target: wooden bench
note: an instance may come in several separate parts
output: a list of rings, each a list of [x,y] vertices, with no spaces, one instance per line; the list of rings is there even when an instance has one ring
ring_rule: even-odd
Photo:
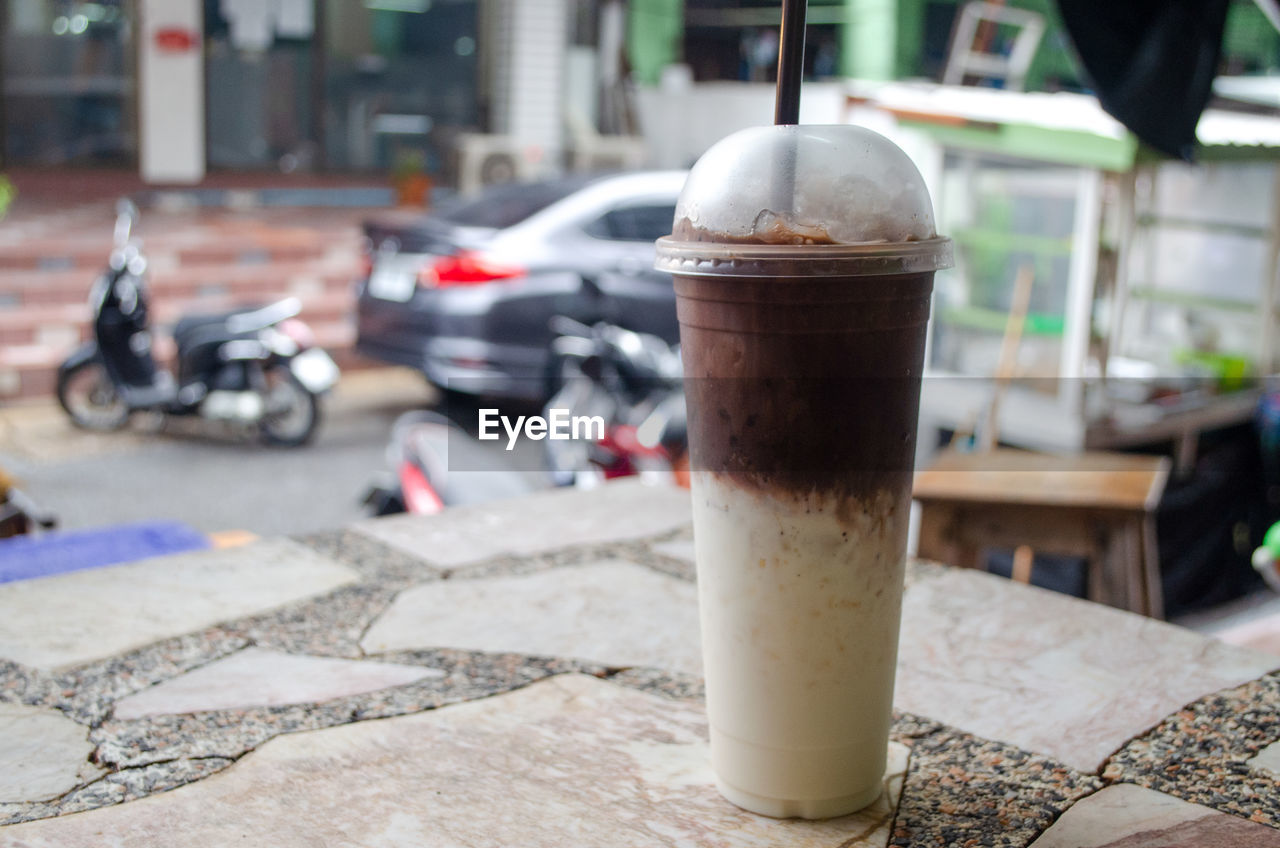
[[[918,556],[962,567],[986,568],[981,558],[983,548],[1023,548],[1023,576],[1029,578],[1030,552],[1025,549],[1085,558],[1088,565],[1087,598],[1154,618],[1163,618],[1163,602],[1156,545],[1155,512],[1168,477],[1170,461],[1164,457],[1098,452],[1059,456],[1005,449],[968,453],[946,450],[927,468],[916,474],[913,496],[922,506]]]

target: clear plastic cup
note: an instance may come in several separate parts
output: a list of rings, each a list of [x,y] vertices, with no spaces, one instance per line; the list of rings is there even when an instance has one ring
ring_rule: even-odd
[[[873,802],[882,791],[891,712],[924,342],[934,272],[951,263],[951,242],[935,235],[929,196],[917,169],[900,149],[878,134],[853,126],[779,126],[745,130],[718,143],[695,164],[678,203],[672,236],[659,240],[657,267],[674,274],[688,402],[695,538],[712,762],[721,794],[740,807],[774,817],[826,818],[853,812]]]

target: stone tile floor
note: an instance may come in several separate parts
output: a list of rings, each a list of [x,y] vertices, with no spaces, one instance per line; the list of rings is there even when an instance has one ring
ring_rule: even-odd
[[[1263,587],[1255,592],[1222,605],[1191,613],[1178,619],[1176,623],[1193,630],[1231,644],[1280,656],[1280,595],[1268,588]]]
[[[595,492],[560,492],[427,518],[378,519],[328,533],[0,586],[0,846],[197,845],[715,845],[1280,846],[1280,658],[1236,648],[1173,627],[983,575],[916,563],[909,569],[890,771],[881,801],[859,815],[818,823],[770,820],[742,812],[718,798],[707,766],[687,493],[623,483]]]

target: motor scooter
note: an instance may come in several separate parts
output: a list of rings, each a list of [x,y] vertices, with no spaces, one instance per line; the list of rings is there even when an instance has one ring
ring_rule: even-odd
[[[507,465],[493,451],[484,449],[468,432],[446,416],[430,410],[416,410],[402,414],[394,422],[386,453],[389,472],[382,474],[370,487],[362,500],[375,516],[406,512],[421,515],[435,514],[450,506],[460,506],[516,497],[551,485],[549,480],[540,481]]]
[[[398,513],[435,514],[448,507],[514,497],[543,487],[560,486],[591,488],[618,477],[631,476],[688,486],[687,429],[679,354],[664,341],[605,323],[589,326],[567,319],[552,320],[558,336],[552,346],[554,375],[560,386],[544,407],[545,419],[552,419],[552,410],[561,410],[569,417],[600,417],[605,427],[597,438],[545,441],[546,475],[535,475],[512,467],[453,420],[435,411],[411,411],[394,422],[387,450],[388,471],[367,490],[363,501],[375,516]]]
[[[604,437],[594,441],[545,441],[548,467],[556,484],[590,488],[606,480],[633,475],[664,480],[673,476],[676,484],[688,486],[686,409],[679,350],[657,336],[635,332],[603,321],[589,326],[562,316],[552,319],[552,329],[558,334],[552,344],[552,373],[559,387],[545,406],[548,419],[552,410],[566,410],[570,415],[597,415],[605,421]]]
[[[86,429],[111,430],[123,427],[135,412],[146,411],[176,416],[193,416],[252,428],[269,444],[296,446],[308,442],[316,432],[321,416],[319,397],[335,385],[340,372],[329,354],[315,345],[312,331],[297,318],[301,303],[293,297],[268,305],[213,314],[183,316],[172,329],[176,348],[176,375],[158,366],[153,356],[145,281],[147,263],[138,242],[130,237],[139,215],[132,201],[118,202],[113,251],[107,268],[96,280],[89,295],[95,337],[72,353],[58,368],[56,390],[59,402],[75,424]]]

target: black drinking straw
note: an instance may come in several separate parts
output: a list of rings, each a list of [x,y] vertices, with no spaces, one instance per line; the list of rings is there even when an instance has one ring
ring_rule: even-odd
[[[774,125],[798,125],[804,48],[807,0],[783,0],[776,91]],[[781,214],[794,206],[796,139],[790,139],[789,150],[778,150],[779,156],[775,161],[772,186],[774,212]]]
[[[804,55],[807,0],[783,0],[780,36],[780,50],[778,64],[774,124],[779,125],[794,125],[799,123],[799,107]]]

